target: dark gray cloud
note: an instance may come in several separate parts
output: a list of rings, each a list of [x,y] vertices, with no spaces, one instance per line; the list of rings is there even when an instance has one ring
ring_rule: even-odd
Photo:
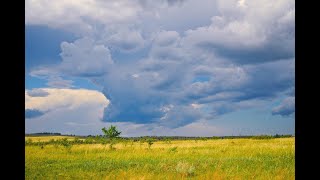
[[[294,49],[285,50],[281,47],[278,46],[291,46],[292,42],[291,41],[289,45],[268,45],[257,48],[243,49],[232,49],[214,44],[207,43],[203,43],[197,44],[202,48],[209,50],[207,51],[212,51],[217,53],[220,56],[224,57],[228,57],[228,60],[234,63],[241,64],[255,64],[262,63],[270,61],[277,61],[280,59],[284,59],[293,58],[294,56]]]
[[[112,62],[112,64],[107,66],[99,60],[91,63],[96,63],[95,67],[99,68],[105,66],[106,73],[95,76],[86,75],[84,70],[79,76],[90,78],[96,83],[104,87],[103,93],[112,103],[105,109],[103,120],[107,122],[132,122],[140,124],[147,124],[154,123],[173,128],[186,125],[194,121],[202,119],[210,120],[216,116],[237,110],[249,107],[254,107],[257,100],[263,100],[267,101],[278,96],[280,93],[285,92],[294,86],[294,59],[287,59],[261,63],[257,63],[241,65],[236,65],[210,55],[197,58],[198,52],[187,53],[188,49],[180,46],[178,42],[180,38],[176,38],[168,43],[162,43],[161,48],[174,46],[178,52],[186,52],[189,56],[176,57],[171,55],[165,57],[161,56],[155,56],[151,52],[148,58],[130,62],[122,63]],[[204,109],[193,109],[190,105],[194,103],[203,105]],[[76,47],[73,51],[83,55],[84,48]],[[79,62],[75,62],[86,64],[88,59],[84,58]],[[243,102],[250,102],[251,106],[242,106]],[[175,108],[169,108],[166,112],[162,110],[172,105]],[[158,48],[157,43],[152,48]],[[76,61],[75,58],[69,61]],[[183,112],[180,116],[178,112]],[[69,72],[74,71],[71,68]]]

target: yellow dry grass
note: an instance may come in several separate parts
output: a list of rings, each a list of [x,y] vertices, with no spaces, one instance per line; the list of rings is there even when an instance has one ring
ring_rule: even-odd
[[[236,179],[295,179],[295,142],[294,138],[278,138],[276,139],[255,140],[253,139],[224,139],[208,140],[204,141],[200,140],[187,140],[171,141],[171,143],[161,141],[155,142],[149,150],[147,143],[140,144],[140,142],[130,143],[119,143],[114,146],[117,150],[110,150],[108,145],[94,144],[82,144],[72,146],[71,151],[66,150],[63,146],[56,147],[52,145],[47,145],[42,149],[37,146],[26,146],[26,179],[147,179]]]

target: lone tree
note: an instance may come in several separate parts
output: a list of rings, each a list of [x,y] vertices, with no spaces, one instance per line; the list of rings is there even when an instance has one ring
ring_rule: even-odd
[[[116,138],[120,136],[121,132],[117,130],[116,126],[111,125],[107,130],[105,127],[103,128],[102,129],[103,132],[107,138],[111,139]]]
[[[111,125],[107,130],[105,127],[103,128],[102,129],[103,132],[106,137],[110,139],[110,147],[111,151],[113,148],[114,150],[113,145],[116,144],[116,140],[115,139],[119,137],[121,133],[121,132],[117,130],[116,126]]]

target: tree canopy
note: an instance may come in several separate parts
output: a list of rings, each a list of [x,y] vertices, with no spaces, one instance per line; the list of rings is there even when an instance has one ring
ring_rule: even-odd
[[[114,138],[119,137],[121,133],[121,132],[117,130],[116,126],[111,125],[107,130],[105,127],[103,128],[102,129],[103,132],[106,137],[111,139]]]

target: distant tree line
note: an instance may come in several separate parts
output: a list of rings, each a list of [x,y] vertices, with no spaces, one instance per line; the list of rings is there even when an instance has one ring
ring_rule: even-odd
[[[57,133],[45,132],[41,132],[39,133],[35,133],[25,134],[25,136],[61,136],[61,133]]]
[[[237,139],[242,138],[261,139],[268,139],[279,138],[294,137],[294,135],[288,134],[278,134],[274,135],[252,135],[232,136],[211,136],[207,137],[193,136],[150,136],[130,137],[118,137],[116,138],[125,139],[130,139],[136,141],[138,141],[150,138],[152,139],[161,141],[166,140],[194,140],[223,139]],[[39,133],[25,134],[25,136],[72,136],[80,138],[88,138],[109,137],[106,135],[94,135],[82,136],[71,134],[52,133],[48,132],[41,132]],[[103,132],[106,133],[106,131]]]
[[[60,139],[56,140],[52,139],[49,141],[43,142],[37,141],[39,142],[34,142],[30,139],[29,139],[25,141],[25,145],[33,145],[40,146],[53,144],[54,145],[63,145],[68,144],[72,145],[75,144],[110,144],[110,147],[115,144],[119,142],[126,144],[136,142],[140,142],[141,144],[146,143],[150,146],[156,141],[163,141],[167,143],[171,143],[171,141],[176,140],[195,140],[204,141],[212,139],[237,139],[241,138],[254,139],[260,140],[258,139],[269,139],[280,138],[293,137],[293,135],[281,135],[275,134],[277,135],[269,135],[247,136],[224,136],[218,137],[220,136],[206,137],[194,137],[172,136],[154,136],[132,137],[120,137],[106,138],[106,136],[99,135],[95,136],[89,135],[91,136],[81,137],[82,138],[76,137],[77,138],[67,140],[67,138]]]

